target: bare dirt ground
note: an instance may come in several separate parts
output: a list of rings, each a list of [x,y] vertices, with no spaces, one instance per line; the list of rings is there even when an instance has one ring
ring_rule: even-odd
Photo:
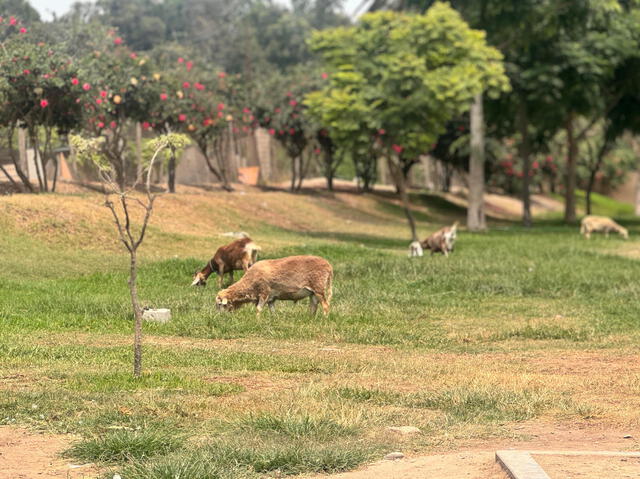
[[[323,475],[310,477],[309,479],[409,479],[418,478],[441,479],[459,478],[470,479],[507,479],[507,476],[495,462],[495,450],[503,449],[624,451],[637,450],[640,445],[637,438],[625,438],[626,431],[606,429],[596,424],[585,423],[571,424],[543,423],[537,421],[515,425],[514,432],[518,438],[488,441],[470,441],[464,450],[423,456],[412,456],[409,452],[406,458],[394,461],[383,460],[366,466],[356,471],[330,476]],[[34,478],[53,479],[85,479],[98,477],[99,473],[93,464],[75,464],[60,457],[60,453],[75,439],[69,436],[40,434],[17,428],[5,426],[0,428],[0,479],[30,479]],[[631,458],[544,456],[536,456],[536,460],[546,469],[552,479],[627,479],[640,477],[640,458]]]
[[[0,430],[0,479],[52,479],[56,478],[75,479],[94,478],[98,474],[96,468],[91,464],[75,464],[63,459],[58,455],[67,448],[71,440],[68,436],[33,433],[22,429],[4,426]]]
[[[560,478],[567,479],[599,479],[603,478],[620,479],[636,479],[640,477],[640,458],[634,457],[579,456],[545,455],[532,455],[538,463],[552,479]]]

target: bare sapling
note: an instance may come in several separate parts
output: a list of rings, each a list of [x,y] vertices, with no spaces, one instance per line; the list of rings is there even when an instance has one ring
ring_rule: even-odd
[[[104,204],[112,214],[119,238],[129,254],[130,261],[129,288],[134,316],[134,355],[133,368],[135,377],[140,377],[142,368],[142,309],[139,302],[137,288],[137,258],[138,250],[144,240],[148,225],[153,212],[154,203],[158,195],[152,192],[151,179],[154,164],[164,150],[175,151],[183,148],[190,142],[186,136],[178,134],[166,134],[149,141],[147,150],[151,159],[140,168],[134,183],[124,187],[119,180],[117,173],[101,153],[103,138],[87,139],[77,136],[70,137],[70,142],[77,158],[82,161],[89,161],[97,167],[105,196]],[[141,211],[139,226],[134,226],[135,213]],[[136,192],[142,186],[142,193]]]

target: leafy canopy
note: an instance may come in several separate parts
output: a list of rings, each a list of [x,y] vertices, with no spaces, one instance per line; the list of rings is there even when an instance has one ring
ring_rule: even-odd
[[[391,148],[404,157],[415,158],[428,151],[450,119],[468,110],[474,96],[483,91],[494,97],[510,88],[504,72],[501,52],[487,45],[484,32],[471,29],[456,11],[444,3],[435,3],[424,15],[412,15],[386,11],[366,14],[355,27],[343,27],[315,33],[311,40],[311,48],[320,55],[330,75],[329,85],[322,90],[309,94],[306,100],[311,113],[327,126],[337,144],[370,142],[372,135],[377,135],[380,143],[387,150]]]

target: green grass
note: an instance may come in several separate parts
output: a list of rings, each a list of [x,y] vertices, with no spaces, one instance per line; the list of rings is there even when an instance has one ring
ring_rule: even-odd
[[[103,436],[89,438],[75,444],[65,452],[65,455],[89,462],[101,462],[114,463],[145,459],[158,455],[166,455],[182,447],[184,442],[183,438],[174,434],[160,432],[152,430],[134,431],[122,430],[113,432]]]
[[[589,241],[551,217],[530,230],[503,221],[484,234],[460,233],[455,252],[448,258],[439,255],[409,260],[402,210],[376,196],[381,217],[392,217],[384,231],[371,228],[380,218],[353,208],[339,212],[325,209],[345,226],[339,230],[296,231],[263,224],[251,233],[275,246],[264,248],[264,258],[313,253],[327,258],[335,266],[334,295],[330,317],[309,317],[306,303],[277,302],[275,313],[265,312],[258,318],[252,305],[230,314],[215,310],[215,280],[205,288],[190,288],[192,272],[203,264],[203,258],[183,257],[193,237],[153,230],[183,255],[141,256],[139,294],[145,306],[172,308],[172,322],[144,324],[143,377],[135,381],[131,375],[131,338],[133,325],[128,294],[126,260],[122,254],[79,249],[41,241],[10,229],[0,241],[0,423],[57,432],[73,432],[83,437],[67,453],[73,460],[95,462],[125,478],[254,478],[344,471],[403,446],[415,451],[455,446],[460,438],[512,435],[509,424],[546,417],[578,419],[597,417],[624,424],[616,397],[637,397],[637,379],[624,372],[609,380],[588,376],[590,370],[561,376],[564,357],[584,352],[614,357],[639,350],[640,263],[634,256],[640,224],[628,216],[628,208],[596,196],[596,212],[621,213],[621,221],[630,227],[631,240],[597,237]],[[422,194],[413,198],[429,210],[419,221],[459,217],[462,210],[438,197]],[[387,426],[418,425],[424,434],[400,440],[385,432]],[[551,357],[544,367],[531,363]]]

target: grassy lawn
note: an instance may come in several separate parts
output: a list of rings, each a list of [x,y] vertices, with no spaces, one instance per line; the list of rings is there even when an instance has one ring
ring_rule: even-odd
[[[640,371],[638,367],[640,275],[638,223],[621,219],[630,228],[631,240],[579,237],[576,227],[565,227],[550,219],[529,231],[503,221],[486,234],[461,233],[454,255],[407,259],[407,235],[401,212],[384,198],[350,195],[316,198],[266,193],[237,197],[249,204],[241,206],[224,195],[162,198],[142,259],[139,290],[144,305],[172,308],[173,320],[166,324],[145,324],[142,381],[131,379],[132,323],[126,281],[126,259],[112,237],[106,211],[85,209],[85,203],[98,203],[98,196],[7,200],[0,210],[0,331],[0,423],[78,434],[79,439],[66,454],[78,461],[95,462],[125,478],[246,478],[348,470],[391,450],[422,451],[453,449],[473,440],[514,435],[514,425],[528,420],[589,421],[604,425],[640,426]],[[252,306],[227,315],[214,310],[215,280],[205,288],[189,287],[191,276],[225,240],[217,233],[246,229],[263,248],[263,259],[293,254],[321,254],[335,266],[333,310],[328,318],[307,316],[307,304],[278,303],[276,313],[257,318]],[[425,235],[461,212],[425,197],[420,217]],[[417,425],[423,434],[407,437],[389,434],[387,426]],[[60,209],[52,218],[46,208]]]

